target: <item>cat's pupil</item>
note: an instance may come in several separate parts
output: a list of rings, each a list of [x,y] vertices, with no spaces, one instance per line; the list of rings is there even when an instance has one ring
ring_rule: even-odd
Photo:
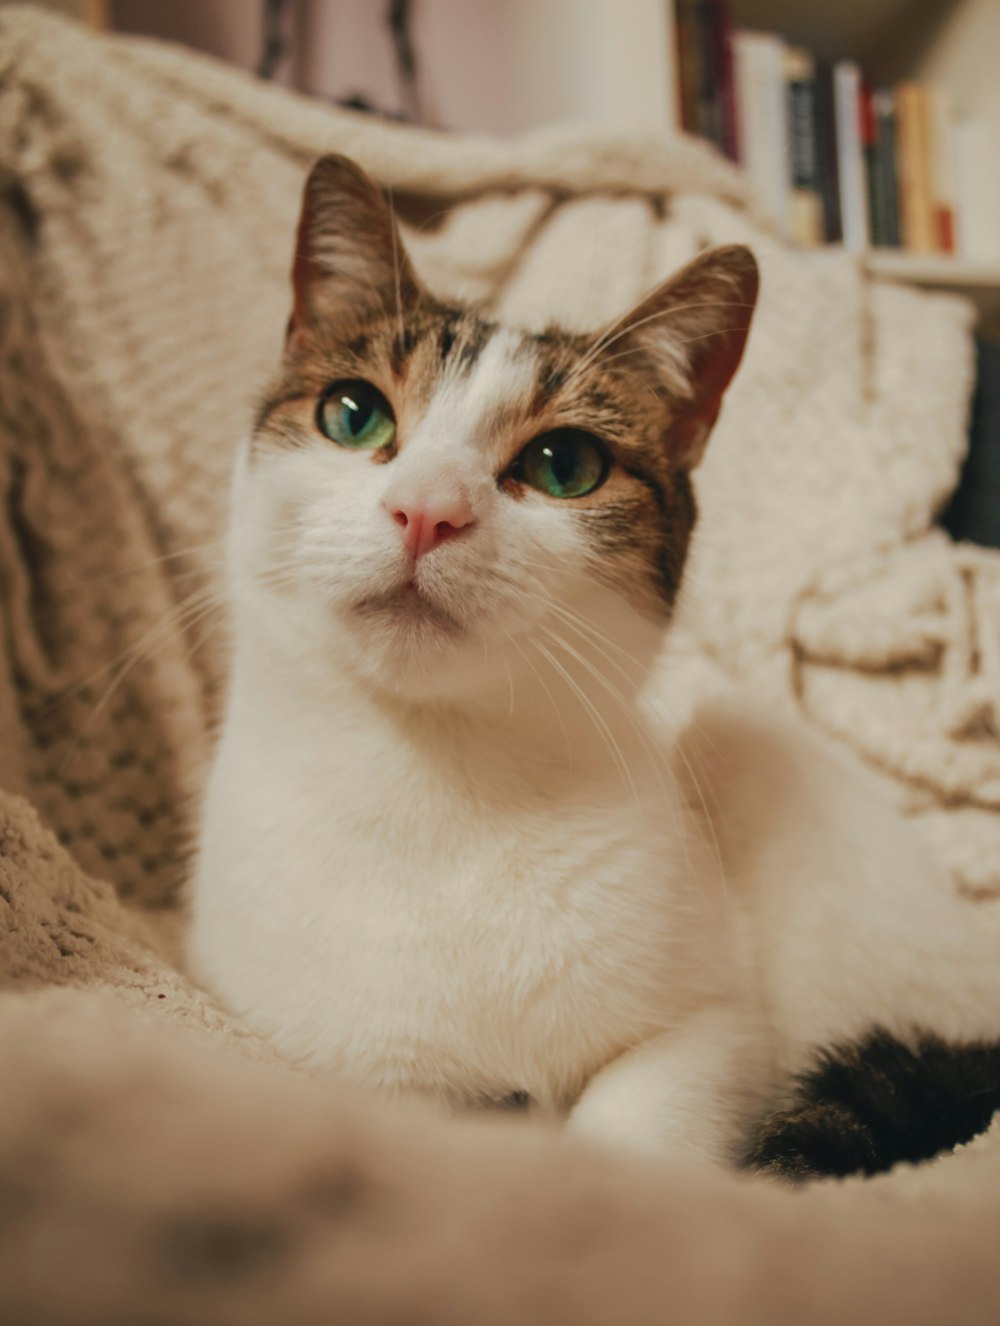
[[[372,405],[363,401],[359,402],[345,395],[342,399],[347,424],[353,436],[357,437],[361,435],[371,420],[373,412]]]
[[[600,441],[577,429],[552,430],[536,438],[528,444],[518,459],[516,472],[523,481],[551,497],[572,498],[588,494],[602,483],[608,472],[608,463]]]
[[[318,428],[326,437],[342,446],[356,450],[375,450],[391,446],[395,437],[395,422],[390,405],[377,389],[366,382],[350,380],[334,383],[318,402],[316,421]]]
[[[562,487],[568,486],[576,474],[579,464],[579,456],[578,449],[574,444],[564,442],[545,447],[545,453],[549,460],[551,471],[557,483]]]

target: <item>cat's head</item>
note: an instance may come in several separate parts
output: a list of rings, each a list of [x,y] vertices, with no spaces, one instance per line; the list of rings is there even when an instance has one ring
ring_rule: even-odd
[[[734,246],[706,252],[599,334],[529,333],[434,298],[417,279],[381,191],[351,161],[332,155],[316,164],[306,184],[293,267],[294,303],[281,373],[260,413],[239,471],[235,494],[232,569],[236,595],[314,665],[353,668],[379,686],[415,696],[459,694],[496,677],[563,623],[609,638],[639,656],[658,644],[678,594],[696,512],[690,481],[744,348],[757,292],[757,267],[748,249]]]

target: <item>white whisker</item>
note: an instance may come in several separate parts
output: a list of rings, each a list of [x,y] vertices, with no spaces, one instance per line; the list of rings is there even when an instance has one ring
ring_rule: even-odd
[[[597,356],[617,341],[641,327],[656,320],[699,309],[726,307],[730,308],[739,307],[753,308],[753,304],[744,301],[732,300],[714,300],[674,305],[645,316],[624,326],[620,326],[635,310],[630,310],[604,330],[595,343],[575,366],[567,378],[567,384],[572,382],[581,373],[587,369]]]
[[[388,204],[391,222],[393,271],[394,277],[397,322],[398,328],[397,334],[400,350],[405,343],[405,333],[402,300],[401,269],[399,250],[398,228],[396,222],[392,186],[387,186]]]
[[[594,723],[634,800],[641,816],[642,809],[636,785],[619,745],[606,721],[590,698],[565,666],[540,642],[536,641],[535,646],[542,655],[563,678],[582,704]]]
[[[522,648],[514,635],[508,631],[507,638],[520,655],[538,681],[539,685],[552,706],[566,743],[568,768],[573,769],[573,755],[571,739],[561,711],[552,693],[540,672],[532,662],[526,649]]]
[[[116,692],[137,666],[151,658],[150,646],[162,639],[166,632],[173,628],[190,629],[225,602],[217,590],[197,593],[168,613],[134,645],[94,675],[89,681],[113,668],[122,660],[126,660],[121,670],[108,686],[79,729],[60,765],[60,774],[65,776],[79,748],[82,737],[105,709]],[[82,682],[78,689],[84,688],[89,682]]]

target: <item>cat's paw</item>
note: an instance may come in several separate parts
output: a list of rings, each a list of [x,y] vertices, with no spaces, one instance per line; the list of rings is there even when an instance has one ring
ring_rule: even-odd
[[[572,1110],[566,1121],[566,1129],[576,1136],[614,1147],[647,1154],[659,1154],[663,1148],[661,1139],[653,1132],[648,1123],[634,1107],[634,1103],[624,1096],[619,1100],[614,1089],[587,1092]]]
[[[572,1110],[566,1121],[566,1129],[577,1137],[637,1156],[680,1162],[686,1165],[708,1163],[715,1166],[727,1163],[723,1137],[717,1128],[698,1129],[684,1113],[673,1113],[657,1098],[647,1098],[624,1083],[600,1083],[600,1089],[590,1088]]]

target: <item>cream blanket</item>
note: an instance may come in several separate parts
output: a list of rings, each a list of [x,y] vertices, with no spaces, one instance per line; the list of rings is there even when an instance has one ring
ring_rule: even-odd
[[[666,696],[738,679],[796,710],[870,761],[937,838],[965,904],[995,914],[1000,900],[1000,557],[951,545],[931,528],[960,463],[971,364],[968,311],[960,302],[869,282],[846,254],[788,252],[753,212],[737,174],[694,142],[627,139],[565,129],[510,143],[456,138],[378,124],[280,93],[192,55],[140,42],[96,39],[37,10],[0,9],[0,34],[0,1000],[0,1322],[464,1323],[819,1322],[995,1323],[1000,1312],[1000,1133],[923,1170],[789,1194],[759,1182],[635,1167],[534,1128],[443,1124],[362,1104],[289,1068],[188,984],[173,959],[174,908],[219,682],[218,548],[231,452],[280,349],[291,237],[304,168],[322,150],[347,151],[391,188],[419,269],[441,290],[485,298],[518,320],[597,326],[705,242],[749,241],[761,259],[764,293],[750,348],[701,473],[703,520],[682,624],[662,677]]]

